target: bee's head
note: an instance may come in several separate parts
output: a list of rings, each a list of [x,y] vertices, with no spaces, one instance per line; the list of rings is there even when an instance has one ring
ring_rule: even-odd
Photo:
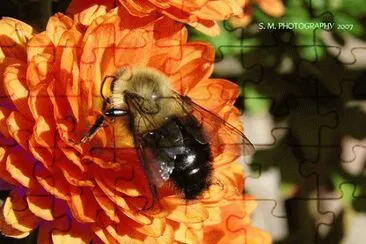
[[[152,93],[148,94],[148,93],[143,94],[135,92],[131,92],[126,90],[125,92],[124,90],[124,99],[128,106],[130,111],[133,112],[135,111],[139,113],[150,114],[156,114],[158,113],[160,109],[160,105],[159,100],[160,95]]]
[[[135,110],[141,113],[151,114],[158,113],[160,108],[160,104],[164,97],[171,96],[171,92],[168,85],[169,82],[165,76],[158,72],[150,69],[137,69],[131,71],[124,77],[129,78],[124,80],[128,83],[128,87],[123,92],[124,99],[127,104],[131,110]]]

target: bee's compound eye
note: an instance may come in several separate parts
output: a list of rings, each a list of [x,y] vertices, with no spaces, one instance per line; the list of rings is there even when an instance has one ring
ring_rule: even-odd
[[[152,142],[156,140],[157,138],[157,136],[155,132],[151,131],[148,132],[143,135],[144,140],[149,141],[147,142]]]

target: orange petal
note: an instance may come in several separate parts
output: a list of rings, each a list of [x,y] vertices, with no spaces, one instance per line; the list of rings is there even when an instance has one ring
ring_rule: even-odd
[[[80,97],[79,62],[78,56],[80,53],[80,42],[83,35],[77,30],[73,28],[60,33],[59,32],[60,37],[56,54],[56,60],[52,66],[57,70],[62,70],[62,72],[57,72],[55,76],[56,79],[51,82],[50,83],[47,91],[54,106],[55,120],[62,120],[66,117],[74,117],[78,122],[79,116]]]
[[[4,17],[0,20],[0,58],[9,57],[13,57],[26,61],[26,55],[25,48],[28,40],[31,38],[33,30],[32,27],[18,20],[12,18]]]
[[[39,184],[49,193],[60,199],[67,200],[69,200],[70,196],[70,189],[71,187],[65,179],[62,174],[62,173],[55,170],[51,172],[44,168],[42,164],[37,164],[36,167],[35,172],[35,176]]]
[[[32,156],[32,155],[22,150],[17,150],[14,148],[8,156],[7,159],[6,164],[6,168],[13,178],[15,179],[21,184],[26,187],[30,187],[30,181],[34,179],[34,175],[33,174],[36,163],[36,161]]]
[[[34,157],[35,158],[42,163],[45,168],[50,169],[53,167],[54,162],[54,158],[48,147],[39,145],[35,140],[33,136],[32,136],[29,141],[29,149],[32,154]]]
[[[27,58],[28,62],[32,62],[31,61],[36,59],[38,55],[39,56],[42,56],[43,60],[48,58],[49,63],[52,64],[55,60],[54,56],[56,51],[54,46],[51,40],[47,37],[46,32],[42,32],[37,34],[28,42],[27,47]]]
[[[84,1],[76,0],[72,0],[70,3],[66,12],[68,14],[77,14],[87,9],[96,5],[100,5],[105,6],[108,10],[114,7],[115,1],[116,0],[92,0]]]
[[[17,62],[19,63],[12,64],[6,67],[3,75],[4,77],[4,87],[8,95],[11,99],[13,103],[20,113],[21,112],[27,119],[31,118],[31,114],[28,105],[28,100],[29,92],[27,88],[26,79],[26,64],[22,62]]]
[[[37,216],[45,220],[50,221],[61,217],[68,214],[68,208],[66,204],[63,200],[58,200],[53,196],[41,189],[32,188],[28,190],[27,197],[27,201],[30,211]]]
[[[65,243],[76,244],[80,243],[81,244],[88,243],[92,240],[92,235],[89,226],[78,223],[70,217],[68,216],[63,216],[63,217],[56,219],[53,223],[52,232],[51,234],[53,243]]]
[[[74,12],[75,13],[74,17],[74,21],[75,21],[83,25],[89,25],[96,19],[101,16],[105,15],[107,11],[107,7],[109,9],[106,5],[94,5],[90,7],[85,9],[85,8],[80,11]],[[71,4],[70,4],[67,12],[69,12],[70,9],[75,2],[80,2],[78,1],[72,1]],[[107,1],[103,1],[103,4],[107,4]],[[89,2],[85,4],[90,4],[90,1],[87,1]],[[109,1],[112,2],[114,1]]]
[[[41,54],[35,55],[33,59],[28,63],[27,74],[27,79],[28,87],[30,90],[30,99],[40,98],[36,95],[43,95],[39,97],[45,98],[44,102],[50,99],[47,96],[47,91],[45,86],[51,82],[54,78],[53,75],[54,71],[54,67],[53,67],[51,62],[55,62],[51,59],[54,57],[49,54],[45,53],[46,54]],[[45,108],[39,110],[45,110],[46,106]],[[34,118],[38,118],[33,115]],[[32,106],[29,107],[32,109]],[[46,103],[42,104],[45,105]]]
[[[128,10],[130,14],[135,16],[142,17],[149,15],[152,12],[157,9],[148,1],[144,0],[120,0],[121,4]]]
[[[226,184],[228,185],[235,186],[238,192],[243,192],[244,188],[244,182],[243,177],[244,179],[244,173],[243,166],[238,163],[234,162],[227,167],[225,168],[216,170],[216,174],[220,181],[224,176],[226,181],[230,181]]]
[[[64,142],[63,140],[59,139],[57,141],[57,147],[60,151],[69,161],[71,163],[75,166],[79,167],[78,168],[81,172],[85,172],[86,171],[86,167],[82,164],[81,160],[80,153],[75,150],[75,149]]]
[[[258,228],[252,227],[244,231],[241,232],[245,235],[241,234],[244,238],[245,243],[252,244],[271,244],[272,242],[272,238],[270,234]],[[236,235],[238,235],[237,232]]]
[[[98,231],[98,236],[101,236],[101,238],[111,240],[113,244],[115,239],[116,241],[117,239],[117,243],[142,243],[144,236],[140,234],[133,229],[128,225],[118,224],[113,223],[105,214],[102,213],[98,215],[98,220],[97,225],[92,225],[93,229]],[[100,231],[101,229],[103,232]]]
[[[83,223],[91,223],[96,222],[97,214],[100,209],[93,195],[91,190],[86,188],[80,189],[78,189],[72,188],[70,193],[71,195],[70,201],[68,201],[68,204],[73,214],[73,216],[78,222]]]
[[[213,182],[207,191],[204,192],[200,200],[201,200],[202,203],[212,203],[214,204],[218,202],[222,199],[223,199],[226,193],[227,189],[226,185],[224,184],[228,182],[223,182],[222,180],[217,177],[215,177],[215,171],[214,173]]]
[[[25,117],[19,112],[17,111],[13,111],[8,117],[6,123],[8,127],[9,134],[25,149],[28,149],[29,147],[28,143],[33,130],[33,121],[31,121]]]
[[[59,45],[61,40],[64,33],[73,28],[74,24],[72,19],[67,16],[60,13],[54,14],[56,15],[51,16],[47,24],[46,29],[46,33],[47,37],[51,40],[54,45],[57,46]]]
[[[10,137],[8,129],[6,122],[6,121],[8,117],[11,112],[12,111],[5,108],[0,108],[0,133],[5,137]]]
[[[17,185],[18,183],[11,175],[7,170],[6,167],[6,163],[9,152],[9,150],[7,150],[3,147],[1,147],[0,150],[0,178],[10,184]],[[0,138],[1,140],[1,136]]]
[[[36,119],[34,127],[34,132],[32,136],[39,146],[43,149],[47,150],[51,153],[55,150],[56,146],[56,132],[54,127],[53,129],[54,122],[53,118],[51,116],[45,117],[41,116]]]
[[[205,222],[205,239],[204,243],[227,243],[233,241],[240,243],[271,243],[270,236],[266,233],[262,231],[257,230],[249,225],[250,223],[250,214],[255,207],[255,201],[251,197],[238,195],[241,199],[230,201],[223,200],[224,205],[220,206],[221,218],[222,219],[219,223],[211,222]],[[217,241],[211,242],[210,241],[216,240]],[[255,230],[252,232],[250,231]]]
[[[235,28],[242,27],[246,27],[251,22],[252,18],[252,16],[247,14],[246,15],[240,16],[233,16],[230,20],[231,25]]]
[[[278,17],[282,16],[283,15],[285,11],[285,7],[282,1],[280,0],[255,0],[257,1],[260,8],[267,14],[271,16]]]
[[[188,24],[196,29],[201,32],[207,35],[212,36],[218,36],[220,33],[220,28],[216,21],[199,19],[197,22],[188,23]]]
[[[94,232],[99,238],[102,243],[112,244],[116,244],[118,243],[116,239],[112,237],[112,235],[108,233],[108,231],[107,230],[102,228],[97,224],[92,224],[91,226]],[[97,241],[96,243],[98,243]],[[94,244],[94,241],[93,242]]]
[[[233,15],[236,15],[241,13],[241,9],[239,5],[234,1],[230,0],[224,0],[220,1],[208,1],[199,11],[195,11],[194,14],[200,18],[202,19],[219,20],[227,19]]]
[[[202,222],[208,218],[208,214],[207,211],[201,202],[197,201],[186,201],[182,199],[174,197],[166,197],[162,199],[161,198],[160,202],[163,208],[167,210],[168,212],[167,218],[180,223],[197,223]]]
[[[102,106],[102,101],[100,98],[100,89],[101,83],[105,76],[112,75],[120,68],[125,65],[143,65],[147,63],[149,55],[145,54],[150,52],[152,43],[151,39],[155,33],[153,28],[156,21],[150,17],[148,18],[138,18],[131,16],[126,16],[122,21],[120,16],[116,15],[116,11],[113,11],[101,18],[100,23],[90,25],[84,36],[83,48],[81,57],[80,74],[85,90],[83,96],[88,100],[89,110],[90,114],[93,110],[100,110]],[[118,9],[121,15],[129,15],[121,9]],[[149,24],[142,29],[141,27]]]
[[[157,238],[161,236],[163,233],[166,226],[166,223],[165,218],[153,218],[150,224],[139,224],[132,220],[126,216],[120,214],[119,217],[121,221],[117,226],[117,229],[122,228],[126,225],[139,232],[144,235],[145,235]]]
[[[122,209],[121,212],[127,216],[131,219],[137,222],[138,223],[145,225],[150,225],[152,222],[153,218],[150,217],[144,214],[144,212],[140,213],[136,211],[132,212],[132,211]]]
[[[140,196],[149,191],[145,177],[142,172],[142,170],[136,167],[136,159],[129,164],[122,165],[120,170],[112,171],[108,170],[102,171],[95,171],[95,177],[97,178],[105,184],[110,188],[127,195],[131,197],[136,197]],[[106,178],[105,176],[106,172],[110,177]],[[135,163],[135,165],[132,164]]]
[[[25,195],[24,194],[25,190],[20,188],[15,188],[10,195],[6,200],[3,206],[3,210],[2,212],[6,223],[12,227],[22,232],[29,232],[37,226],[40,219],[37,217],[29,210],[28,205],[25,199]]]
[[[118,194],[117,193],[113,188],[109,188],[109,186],[99,178],[95,178],[96,183],[109,199],[120,208],[125,209],[129,209],[129,207],[127,204],[125,199]]]
[[[118,223],[121,221],[120,220],[117,214],[117,205],[111,201],[108,197],[99,187],[95,187],[94,189],[93,187],[93,194],[95,199],[101,208],[103,208],[104,211],[107,216],[114,222]]]
[[[234,83],[221,79],[207,79],[196,84],[188,93],[188,95],[193,101],[212,112],[218,112],[226,105],[232,105],[235,101],[239,94],[239,87]]]
[[[154,244],[156,243],[161,244],[170,243],[174,243],[174,230],[170,224],[167,224],[165,227],[164,233],[163,233],[158,237],[153,237],[147,236],[147,237],[144,241],[145,244]]]
[[[85,174],[74,164],[67,159],[62,155],[60,155],[60,156],[57,160],[57,166],[62,172],[65,178],[70,184],[78,187],[82,186],[83,187],[94,187],[95,184],[91,177]]]
[[[201,226],[201,225],[197,228],[192,228],[188,225],[181,223],[180,222],[178,230],[175,231],[175,240],[180,242],[189,244],[192,243],[201,243],[203,239],[203,230]]]
[[[6,223],[3,213],[3,207],[1,207],[0,210],[1,211],[0,218],[0,232],[5,236],[14,238],[21,239],[29,235],[31,233],[29,232],[22,232],[14,228],[10,225]]]
[[[183,10],[184,11],[188,11],[188,12],[197,10],[201,8],[210,1],[208,0],[172,0],[167,2],[171,5]],[[154,2],[159,2],[156,0],[151,0]],[[163,0],[162,2],[164,2]]]
[[[182,51],[182,59],[177,60],[171,59],[167,59],[166,66],[175,66],[175,72],[168,73],[170,79],[172,83],[173,89],[182,94],[182,95],[186,95],[190,89],[202,80],[206,79],[211,75],[213,68],[214,56],[214,52],[213,48],[205,43],[199,42],[195,42],[187,45]]]

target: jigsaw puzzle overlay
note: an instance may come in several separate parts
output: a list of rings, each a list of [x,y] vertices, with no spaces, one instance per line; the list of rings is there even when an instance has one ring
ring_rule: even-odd
[[[224,22],[204,21],[189,22],[189,14],[199,7],[191,1],[181,1],[182,16],[176,19],[190,25],[188,33],[179,23],[138,11],[134,17],[120,10],[107,14],[105,7],[95,8],[78,15],[73,19],[61,14],[51,17],[45,32],[35,34],[30,26],[11,19],[3,19],[0,28],[0,57],[5,57],[1,62],[0,75],[4,85],[0,87],[1,176],[7,183],[2,184],[3,211],[8,219],[0,219],[0,227],[6,235],[21,239],[15,242],[42,243],[76,241],[99,243],[128,242],[136,241],[170,243],[174,240],[184,243],[233,243],[269,243],[272,237],[274,243],[364,243],[365,182],[364,169],[366,142],[365,78],[366,56],[364,4],[355,1],[322,1],[306,0],[271,1],[237,0],[238,5],[245,12]],[[102,86],[104,76],[114,74],[118,68],[131,65],[153,66],[166,74],[176,90],[240,129],[239,111],[233,108],[233,102],[243,111],[245,133],[257,150],[253,156],[244,160],[245,175],[239,165],[231,163],[238,155],[229,144],[215,152],[213,184],[200,201],[184,201],[180,198],[166,197],[176,194],[173,186],[159,188],[160,204],[154,204],[151,189],[137,156],[133,139],[126,122],[121,120],[106,123],[86,145],[76,145],[99,116],[104,106],[101,94],[109,97],[109,80]],[[149,4],[140,9],[136,5],[126,6],[132,11],[148,10]],[[118,5],[118,1],[103,1],[108,9]],[[240,94],[237,86],[222,78],[235,82],[241,89]],[[4,237],[1,242],[17,240]],[[213,43],[213,49],[202,41]],[[212,12],[201,17],[214,17]],[[212,74],[215,78],[203,80]],[[81,26],[73,28],[76,21]]]

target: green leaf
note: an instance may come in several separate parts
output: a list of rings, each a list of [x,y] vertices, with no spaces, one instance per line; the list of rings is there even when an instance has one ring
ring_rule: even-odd
[[[308,32],[301,33],[297,33],[297,37],[296,41],[297,45],[302,46],[304,46],[301,48],[300,55],[305,59],[311,61],[315,61],[321,59],[324,55],[326,51],[325,48],[320,46],[318,47],[316,46],[321,44],[318,34],[318,32],[314,31],[313,32],[310,36]]]
[[[243,88],[244,92],[244,97],[245,97],[244,101],[246,109],[251,113],[254,114],[264,113],[269,111],[271,105],[268,99],[266,98],[261,94],[254,88],[250,86]]]
[[[354,191],[354,187],[356,187],[352,184],[345,184],[346,181],[347,183],[347,179],[343,178],[340,174],[334,173],[331,177],[334,186],[335,185],[337,188],[337,190],[341,191],[342,199],[342,200],[347,207],[351,207],[352,205]]]
[[[333,11],[341,9],[343,6],[343,1],[341,0],[328,0],[327,2],[327,6],[329,10]],[[348,1],[347,2],[348,4]]]
[[[342,10],[347,12],[353,16],[364,15],[366,11],[366,5],[364,0],[343,0],[344,2],[344,6],[343,4]]]

